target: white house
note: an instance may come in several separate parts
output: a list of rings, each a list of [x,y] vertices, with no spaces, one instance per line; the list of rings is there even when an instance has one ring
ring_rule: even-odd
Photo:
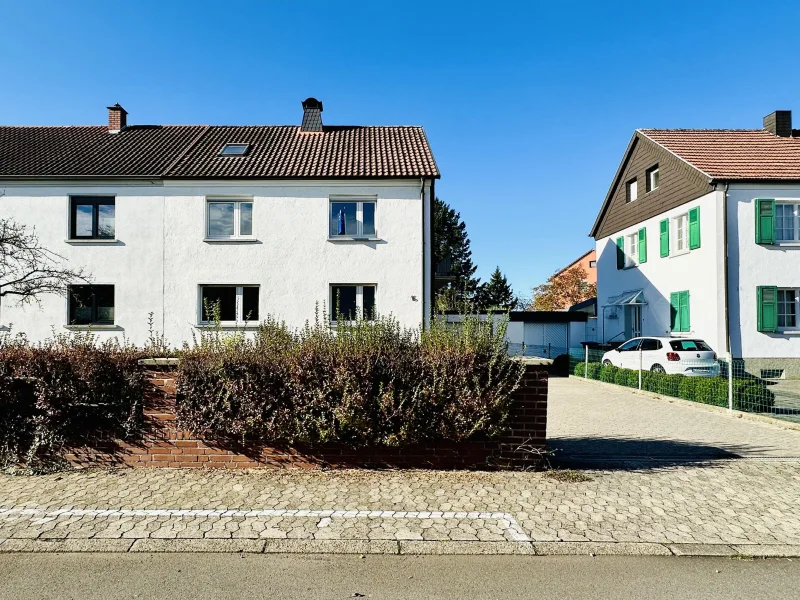
[[[800,131],[791,129],[791,111],[777,111],[764,118],[763,129],[739,130],[636,130],[631,140],[590,234],[595,238],[598,264],[598,311],[599,339],[617,341],[640,335],[695,336],[706,340],[717,352],[744,359],[749,372],[782,371],[784,377],[800,378]]]
[[[175,126],[127,125],[127,113],[119,104],[108,108],[108,126],[54,127],[0,127],[0,216],[33,227],[43,245],[91,274],[91,284],[76,281],[65,296],[41,296],[41,304],[17,305],[6,298],[0,310],[0,323],[37,341],[66,330],[90,328],[101,337],[123,336],[139,344],[148,339],[148,315],[170,343],[179,345],[211,321],[205,307],[218,303],[223,327],[252,326],[269,314],[297,328],[314,319],[318,309],[323,319],[334,319],[336,305],[343,314],[394,315],[404,326],[419,327],[427,321],[431,304],[431,202],[439,173],[422,127],[322,126],[322,103],[312,98],[304,101],[301,126]]]

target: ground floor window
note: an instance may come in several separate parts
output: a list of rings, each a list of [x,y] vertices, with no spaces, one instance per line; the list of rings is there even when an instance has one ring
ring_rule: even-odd
[[[335,284],[330,286],[330,314],[331,322],[336,323],[339,315],[347,320],[352,321],[360,317],[366,320],[373,320],[375,316],[375,294],[376,286],[372,284]]]
[[[68,317],[70,325],[89,325],[93,324],[114,325],[115,312],[114,285],[73,285],[68,287]]]
[[[249,322],[257,322],[259,318],[259,286],[253,285],[200,285],[200,320],[201,324],[219,323],[223,325],[243,324]]]
[[[777,289],[778,311],[777,313],[778,319],[777,325],[779,329],[797,329],[798,299],[800,296],[800,290],[796,289]]]

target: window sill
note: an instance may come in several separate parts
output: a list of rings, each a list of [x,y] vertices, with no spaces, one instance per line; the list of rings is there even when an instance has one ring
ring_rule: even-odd
[[[92,239],[86,238],[88,239],[64,239],[65,243],[73,245],[90,245],[99,244],[110,245],[121,244],[121,242],[115,238],[113,239],[106,239],[96,238]]]
[[[773,333],[773,335],[790,336],[791,336],[795,337],[800,336],[800,329],[791,329],[781,330],[779,329],[778,331]]]
[[[208,243],[231,244],[235,244],[260,243],[260,241],[252,236],[247,238],[204,238],[202,242]]]
[[[210,329],[212,330],[218,327],[222,330],[249,329],[256,329],[260,327],[260,321],[252,321],[247,323],[243,322],[239,323],[231,322],[222,322],[218,324],[214,323],[198,323],[194,325],[195,328],[200,329]]]
[[[691,251],[691,249],[687,249],[679,252],[670,253],[668,258],[673,258],[683,256],[689,254]]]
[[[91,325],[64,325],[64,328],[71,331],[123,331],[122,327],[118,325],[98,324]]]
[[[780,241],[770,245],[772,245],[780,247],[800,247],[800,242],[796,241]]]
[[[380,238],[376,237],[362,237],[340,236],[330,237],[329,235],[328,240],[330,242],[375,242],[384,241]]]

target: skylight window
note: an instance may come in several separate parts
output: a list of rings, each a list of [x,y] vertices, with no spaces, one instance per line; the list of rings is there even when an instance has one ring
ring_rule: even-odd
[[[246,154],[249,148],[249,144],[239,144],[229,143],[224,145],[220,152],[220,156],[242,156]]]

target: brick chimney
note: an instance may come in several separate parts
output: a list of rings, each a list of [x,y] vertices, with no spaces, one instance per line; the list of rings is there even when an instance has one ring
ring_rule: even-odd
[[[304,112],[301,127],[301,132],[323,132],[323,127],[321,113],[323,110],[322,102],[314,98],[307,98],[302,104]]]
[[[108,109],[108,127],[109,133],[117,133],[127,126],[127,111],[119,104],[117,103],[112,106],[107,107]]]
[[[782,137],[792,137],[792,119],[790,110],[778,110],[764,117],[763,122],[763,128],[777,136]]]

